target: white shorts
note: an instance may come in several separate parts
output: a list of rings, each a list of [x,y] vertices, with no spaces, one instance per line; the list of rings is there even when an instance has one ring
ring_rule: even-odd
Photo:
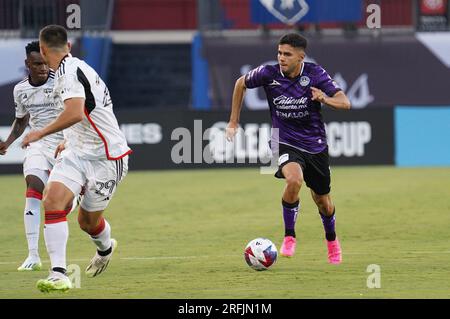
[[[54,155],[53,154],[54,150],[50,150],[41,144],[39,143],[33,143],[25,150],[25,156],[23,166],[23,173],[25,177],[29,175],[33,175],[39,177],[45,185],[47,181],[50,171],[52,170],[55,163]]]
[[[89,212],[103,211],[108,205],[115,192],[117,185],[121,182],[128,172],[128,156],[118,160],[90,160],[82,159],[71,150],[67,149],[62,152],[50,174],[49,182],[61,182],[73,192],[74,196],[79,196],[83,186],[85,187],[84,195],[80,204],[83,209]]]

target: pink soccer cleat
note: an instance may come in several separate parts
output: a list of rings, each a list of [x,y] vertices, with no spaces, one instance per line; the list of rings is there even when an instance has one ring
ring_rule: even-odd
[[[333,241],[327,241],[328,253],[328,262],[332,264],[340,264],[342,260],[342,253],[339,241],[337,238]]]
[[[295,238],[292,236],[287,236],[285,237],[284,238],[283,243],[281,247],[280,254],[283,256],[287,257],[291,257],[294,255],[296,246],[296,238]]]

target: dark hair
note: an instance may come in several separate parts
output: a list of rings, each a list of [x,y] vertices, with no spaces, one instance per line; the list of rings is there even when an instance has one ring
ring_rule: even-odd
[[[65,47],[63,46],[67,44],[68,39],[67,32],[64,27],[63,27],[59,25],[49,25],[45,27],[40,31],[40,39],[44,44],[50,48],[60,48]]]
[[[28,43],[25,48],[27,57],[31,52],[36,52],[40,53],[39,41],[33,41],[29,43]]]
[[[291,46],[295,48],[303,48],[305,51],[307,47],[307,39],[302,36],[298,34],[294,33],[290,33],[285,35],[279,40],[279,45],[283,45],[286,44]]]

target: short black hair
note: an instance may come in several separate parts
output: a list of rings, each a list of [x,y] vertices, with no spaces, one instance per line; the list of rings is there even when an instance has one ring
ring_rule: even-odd
[[[45,27],[40,31],[40,40],[44,43],[50,48],[60,48],[65,47],[63,46],[67,44],[68,39],[67,32],[65,28],[59,25],[49,25]]]
[[[306,38],[296,33],[290,33],[281,37],[279,41],[279,45],[282,45],[287,44],[295,48],[303,48],[305,51],[307,47],[307,42]]]
[[[36,52],[40,53],[39,41],[33,41],[29,43],[28,43],[25,48],[27,57],[31,52]]]

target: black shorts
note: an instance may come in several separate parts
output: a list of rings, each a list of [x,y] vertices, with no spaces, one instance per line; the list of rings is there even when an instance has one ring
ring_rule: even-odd
[[[329,159],[328,148],[321,152],[316,154],[313,154],[301,151],[293,147],[283,144],[279,144],[279,168],[275,175],[278,178],[284,178],[282,171],[283,166],[291,162],[299,163],[302,169],[304,181],[305,181],[307,186],[319,195],[324,195],[330,193],[330,185],[331,181],[330,174]]]

